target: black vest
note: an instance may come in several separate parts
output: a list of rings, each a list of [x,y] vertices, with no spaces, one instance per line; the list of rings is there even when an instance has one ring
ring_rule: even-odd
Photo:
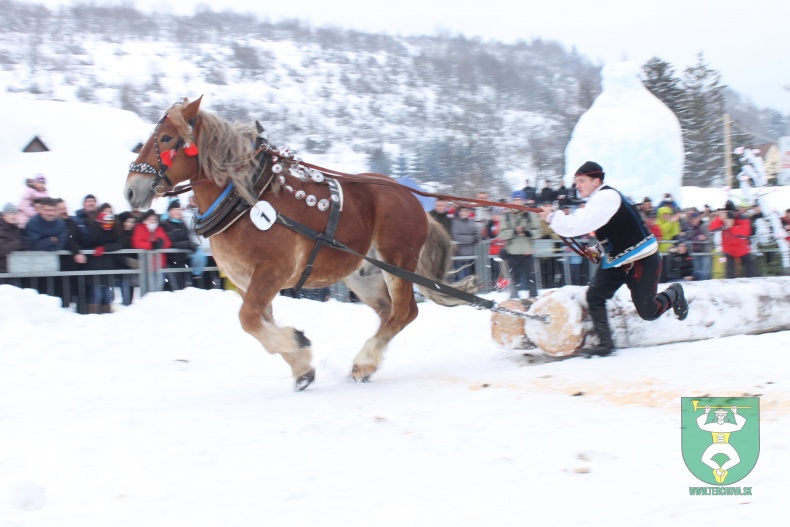
[[[606,224],[594,231],[597,239],[606,252],[603,262],[603,268],[615,267],[626,261],[632,256],[642,250],[649,244],[657,244],[655,237],[643,221],[639,212],[633,204],[621,193],[607,185],[603,185],[598,192],[608,189],[614,190],[621,195],[621,203],[619,208]]]

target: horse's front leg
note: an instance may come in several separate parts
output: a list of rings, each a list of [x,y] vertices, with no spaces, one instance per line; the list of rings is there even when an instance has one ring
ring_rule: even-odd
[[[292,327],[280,327],[274,322],[271,301],[279,291],[279,287],[272,290],[271,280],[253,280],[243,296],[243,302],[239,315],[240,321],[243,329],[259,341],[268,352],[272,354],[279,353],[290,366],[295,380],[295,386],[297,390],[304,390],[315,380],[315,371],[311,363],[312,359],[311,341],[302,332]]]

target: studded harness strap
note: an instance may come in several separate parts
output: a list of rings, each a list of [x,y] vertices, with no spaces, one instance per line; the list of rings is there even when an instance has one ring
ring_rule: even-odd
[[[294,288],[295,292],[300,291],[312,272],[314,262],[320,249],[325,245],[330,246],[335,244],[334,238],[340,213],[341,192],[340,185],[336,180],[327,178],[326,181],[329,187],[331,199],[330,198],[331,207],[328,221],[325,233],[317,233],[314,239],[316,242],[310,254],[305,268],[301,276],[299,281]]]

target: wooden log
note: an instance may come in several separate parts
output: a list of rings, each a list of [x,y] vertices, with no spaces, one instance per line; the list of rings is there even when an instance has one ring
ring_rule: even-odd
[[[528,318],[525,324],[525,333],[530,341],[542,351],[551,355],[560,357],[569,355],[574,353],[584,345],[585,338],[592,328],[592,323],[584,324],[587,309],[585,297],[587,287],[569,287],[545,293],[537,298],[529,312],[534,315],[548,315],[547,322]]]
[[[493,312],[491,326],[492,334],[492,338],[502,347],[508,349],[516,349],[524,347],[526,335],[525,330],[524,319],[503,313]],[[499,303],[501,307],[520,312],[527,312],[532,302],[525,303],[519,300],[507,300]]]
[[[790,277],[758,278],[683,282],[685,294],[690,306],[689,317],[684,321],[679,321],[671,309],[654,321],[645,321],[638,316],[630,298],[630,292],[624,285],[606,305],[616,348],[642,347],[744,334],[755,334],[777,331],[790,330]],[[523,334],[543,352],[558,357],[570,355],[599,343],[588,314],[586,299],[586,287],[570,286],[540,295],[529,309],[529,313],[550,315],[548,323],[533,319],[519,319],[523,324]],[[498,319],[496,341],[501,344],[516,342],[512,336],[522,331],[518,324]],[[658,287],[659,292],[666,288],[665,284]]]

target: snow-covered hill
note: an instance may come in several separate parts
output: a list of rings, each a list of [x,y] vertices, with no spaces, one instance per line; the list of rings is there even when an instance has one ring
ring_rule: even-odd
[[[87,102],[135,111],[151,123],[175,101],[204,95],[204,107],[232,120],[260,120],[270,132],[270,139],[347,170],[374,170],[396,175],[419,175],[421,180],[442,182],[458,190],[474,188],[484,181],[492,191],[509,189],[508,172],[522,182],[528,176],[552,177],[562,173],[562,151],[575,121],[599,91],[598,66],[555,43],[539,41],[509,45],[459,37],[400,37],[304,27],[296,23],[268,24],[234,13],[205,13],[189,17],[173,16],[167,23],[131,9],[82,6],[69,11],[51,12],[10,2],[4,32],[0,32],[0,90],[45,99]]]

